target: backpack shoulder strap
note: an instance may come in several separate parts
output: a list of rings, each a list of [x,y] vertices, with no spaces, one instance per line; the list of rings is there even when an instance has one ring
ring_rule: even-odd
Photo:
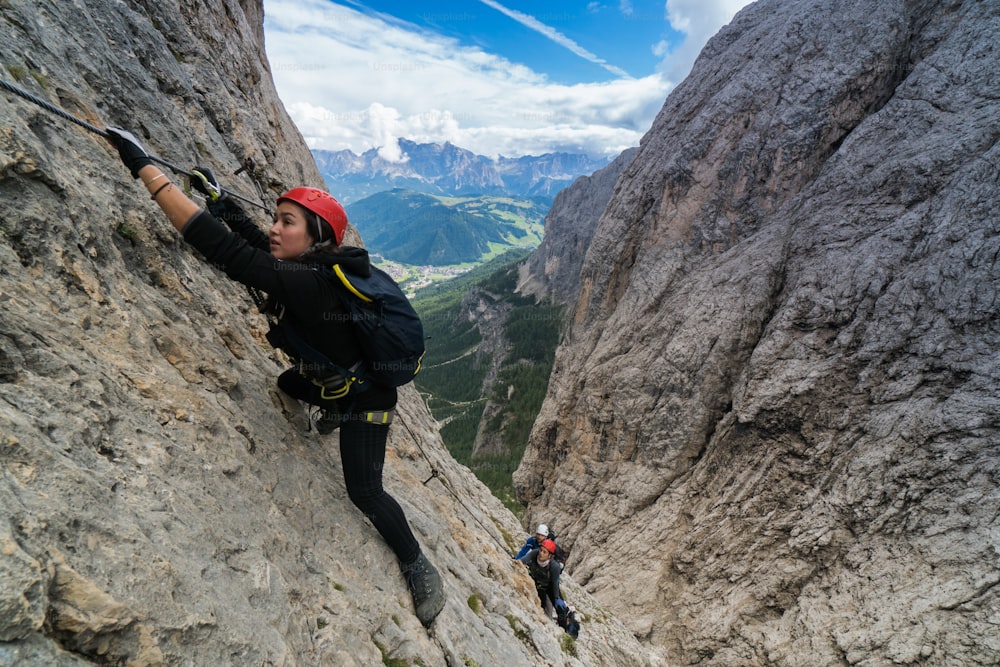
[[[333,264],[332,268],[335,274],[343,286],[350,292],[358,298],[369,303],[373,301],[371,298],[364,294],[353,285],[339,264]]]

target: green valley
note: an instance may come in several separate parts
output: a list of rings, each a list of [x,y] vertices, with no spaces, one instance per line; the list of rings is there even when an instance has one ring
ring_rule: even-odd
[[[374,248],[384,259],[408,265],[431,266],[477,265],[515,248],[535,248],[541,242],[545,217],[549,208],[548,200],[538,198],[519,198],[503,196],[472,196],[462,197],[431,195],[408,190],[396,189],[373,195],[346,207],[349,219],[358,229],[369,247]]]
[[[532,424],[541,408],[561,331],[564,307],[545,305],[515,292],[518,267],[529,251],[515,249],[463,275],[418,291],[412,302],[423,320],[428,341],[423,367],[415,382],[436,419],[442,423],[441,436],[455,459],[470,468],[506,506],[519,515],[522,510],[514,496],[511,475],[520,462]]]

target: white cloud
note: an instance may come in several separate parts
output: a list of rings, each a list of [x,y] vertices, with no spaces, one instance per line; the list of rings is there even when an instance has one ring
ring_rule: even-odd
[[[272,72],[286,108],[310,147],[334,150],[349,148],[357,154],[376,146],[387,159],[403,159],[395,139],[403,137],[420,142],[450,142],[484,155],[516,155],[569,151],[612,156],[639,142],[675,82],[661,71],[639,79],[623,76],[609,82],[568,85],[551,82],[543,75],[498,56],[386,16],[366,14],[325,0],[265,0],[266,45]],[[679,22],[686,20],[694,35],[709,30],[690,1],[669,0],[668,9]]]
[[[687,74],[704,45],[720,28],[729,23],[740,9],[750,3],[750,0],[666,0],[666,14],[672,28],[686,34],[686,39],[668,54],[660,67],[667,77],[681,78]]]
[[[608,63],[603,59],[592,53],[563,34],[532,16],[506,7],[493,0],[479,0],[484,4],[493,8],[532,30],[537,32],[582,58],[598,65],[617,76],[625,78],[631,78],[629,74],[622,69]]]

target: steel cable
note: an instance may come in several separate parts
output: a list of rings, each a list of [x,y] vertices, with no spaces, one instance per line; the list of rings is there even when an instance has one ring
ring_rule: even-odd
[[[69,113],[41,98],[3,79],[0,79],[0,87],[64,119],[74,123],[106,139],[110,139],[112,135],[108,132]],[[189,177],[193,176],[192,172],[188,171],[152,154],[148,154],[149,159],[172,170],[175,174],[182,174]],[[220,188],[222,192],[271,213],[266,206],[242,195],[224,188]]]
[[[431,475],[422,483],[425,485],[433,479],[437,478],[441,480],[442,485],[451,495],[466,511],[472,518],[499,546],[501,551],[510,554],[510,547],[499,540],[490,529],[486,527],[452,487],[450,481],[442,471],[436,468],[422,446],[420,441],[402,418],[402,416],[397,410],[396,421],[401,423],[409,434],[411,439],[417,447],[424,459],[431,468]]]

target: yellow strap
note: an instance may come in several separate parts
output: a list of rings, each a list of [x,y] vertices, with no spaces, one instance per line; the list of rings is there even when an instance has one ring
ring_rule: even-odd
[[[340,389],[329,391],[327,387],[315,379],[311,380],[313,384],[320,388],[320,397],[326,400],[336,400],[348,395],[355,378],[349,378],[345,380],[345,385]]]
[[[374,411],[363,413],[364,418],[366,422],[385,425],[390,425],[393,419],[395,410],[391,409],[392,410],[380,411]]]
[[[372,302],[373,300],[362,293],[353,286],[343,272],[339,264],[333,264],[333,270],[346,288],[359,298],[366,302]]]

